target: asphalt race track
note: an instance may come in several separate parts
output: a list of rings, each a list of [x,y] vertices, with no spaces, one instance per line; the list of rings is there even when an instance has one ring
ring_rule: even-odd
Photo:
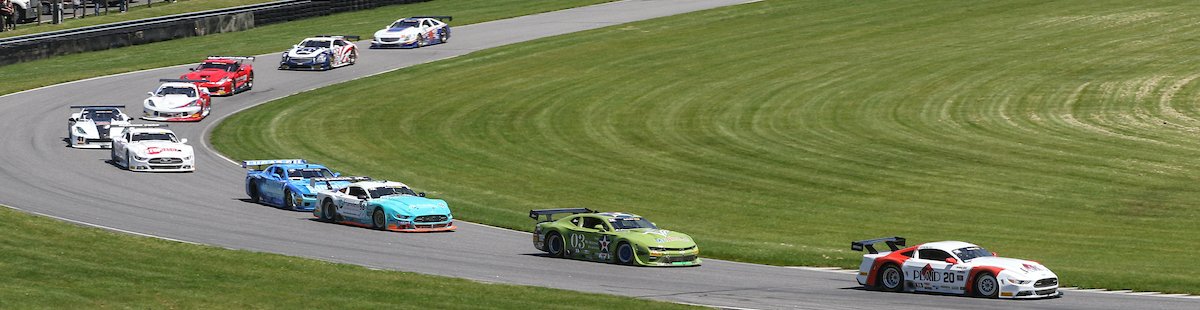
[[[691,268],[644,268],[547,258],[533,248],[530,234],[462,222],[454,233],[406,234],[315,222],[310,213],[285,211],[244,201],[243,180],[246,171],[221,157],[201,142],[219,120],[241,109],[292,94],[395,69],[466,54],[473,51],[545,37],[669,15],[743,3],[748,0],[631,0],[458,27],[450,43],[413,50],[369,50],[363,41],[358,65],[322,72],[277,71],[278,53],[262,55],[256,60],[256,87],[248,93],[214,99],[213,114],[200,123],[169,126],[196,147],[198,172],[187,174],[151,174],[123,171],[108,162],[109,150],[76,150],[65,146],[69,104],[124,104],[131,115],[139,114],[145,93],[158,85],[158,78],[176,78],[191,65],[151,70],[68,83],[0,97],[0,179],[0,203],[20,209],[124,231],[236,249],[270,252],[390,269],[473,279],[478,281],[532,285],[717,306],[777,309],[858,309],[884,307],[895,309],[1200,309],[1200,299],[1071,292],[1063,298],[1031,301],[993,300],[940,295],[874,292],[859,289],[852,274],[747,264],[706,259],[703,266]]]

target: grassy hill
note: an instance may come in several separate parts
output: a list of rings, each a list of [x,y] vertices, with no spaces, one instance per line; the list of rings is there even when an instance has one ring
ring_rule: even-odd
[[[485,51],[293,96],[234,116],[219,127],[211,142],[235,158],[302,157],[348,172],[402,180],[449,201],[460,219],[529,230],[529,208],[579,207],[640,213],[666,228],[691,233],[710,257],[774,264],[856,267],[859,253],[846,249],[850,240],[901,234],[914,241],[971,240],[1003,255],[1040,260],[1060,274],[1064,285],[1200,293],[1200,269],[1188,267],[1200,242],[1200,158],[1200,123],[1197,43],[1200,36],[1200,5],[1193,1],[769,1],[601,29]]]

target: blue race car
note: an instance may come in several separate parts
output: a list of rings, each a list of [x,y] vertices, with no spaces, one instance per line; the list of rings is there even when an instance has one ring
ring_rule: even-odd
[[[274,160],[252,160],[243,162],[243,168],[252,168],[247,171],[245,182],[246,192],[252,202],[261,203],[280,208],[302,211],[312,211],[316,206],[316,190],[313,186],[320,186],[340,187],[348,185],[350,181],[329,181],[324,184],[318,184],[310,181],[314,178],[330,178],[338,176],[323,165],[311,164],[302,159],[278,159]]]

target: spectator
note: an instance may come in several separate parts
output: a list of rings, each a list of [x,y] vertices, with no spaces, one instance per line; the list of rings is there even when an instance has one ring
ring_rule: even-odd
[[[0,0],[0,31],[5,31],[11,28],[9,26],[11,22],[15,28],[14,14],[15,10],[10,0]]]

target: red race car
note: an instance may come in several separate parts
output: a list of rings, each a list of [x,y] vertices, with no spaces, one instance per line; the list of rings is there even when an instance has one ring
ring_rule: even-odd
[[[217,56],[209,56],[198,67],[190,68],[190,72],[181,76],[181,79],[206,81],[196,85],[202,88],[206,88],[213,95],[219,96],[224,95],[231,95],[249,90],[253,87],[254,73],[252,63],[255,57]]]

